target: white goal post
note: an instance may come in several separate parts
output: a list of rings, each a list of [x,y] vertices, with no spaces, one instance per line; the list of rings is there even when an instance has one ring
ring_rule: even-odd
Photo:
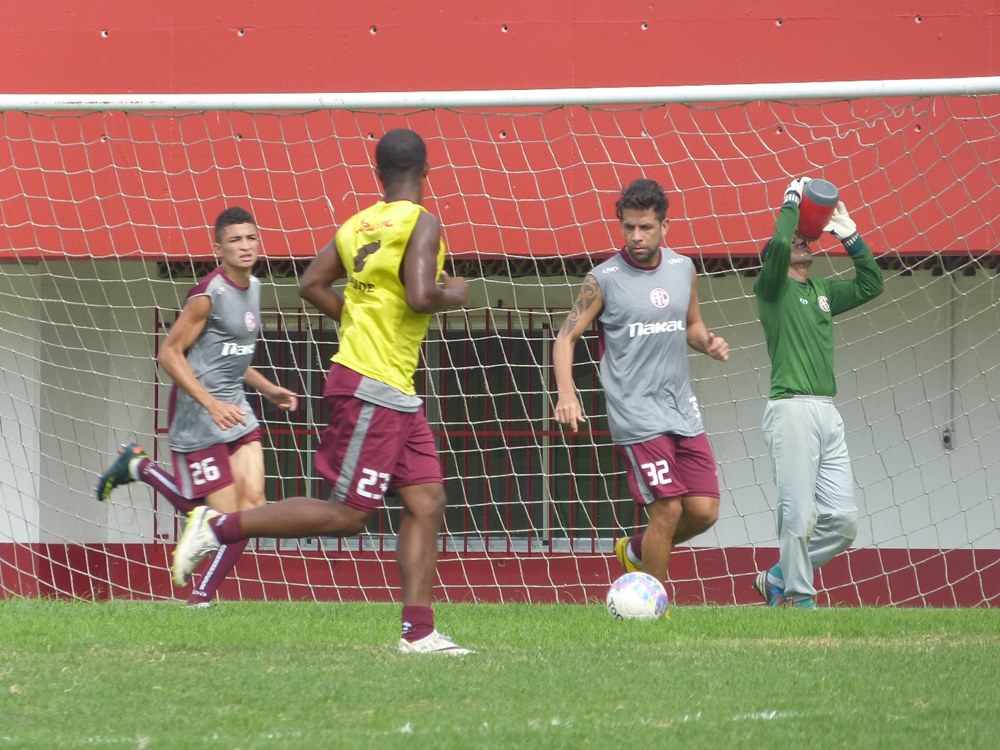
[[[1000,77],[952,79],[512,91],[207,95],[0,95],[0,596],[43,595],[88,598],[174,598],[166,565],[180,523],[169,505],[140,483],[116,491],[108,504],[95,501],[93,484],[122,441],[137,439],[167,466],[165,379],[156,367],[155,352],[194,280],[213,266],[210,225],[222,208],[238,204],[253,211],[262,232],[265,322],[258,365],[304,398],[290,418],[264,408],[269,499],[325,492],[311,464],[322,410],[319,395],[337,330],[297,297],[298,276],[340,221],[379,196],[371,153],[381,132],[407,126],[423,134],[430,153],[427,206],[441,218],[453,270],[469,279],[473,300],[468,310],[436,316],[418,377],[443,459],[450,505],[441,546],[438,596],[453,601],[581,601],[600,596],[618,572],[611,539],[641,525],[608,437],[593,340],[581,347],[577,379],[591,421],[577,437],[564,434],[552,418],[551,342],[587,271],[620,243],[612,208],[622,185],[641,175],[658,179],[670,196],[668,245],[696,260],[702,316],[731,343],[731,360],[723,364],[692,353],[692,370],[723,487],[720,522],[674,554],[670,579],[677,602],[749,603],[751,573],[775,555],[774,487],[759,424],[769,384],[769,366],[751,290],[787,179],[804,173],[834,181],[885,272],[886,293],[836,323],[837,402],[845,419],[862,514],[856,547],[820,571],[821,598],[841,604],[992,606],[1000,600],[1000,228]],[[397,511],[392,503],[362,538],[254,542],[221,592],[225,597],[389,600],[398,595],[394,556]],[[834,240],[823,239],[819,274],[850,275],[852,267]]]

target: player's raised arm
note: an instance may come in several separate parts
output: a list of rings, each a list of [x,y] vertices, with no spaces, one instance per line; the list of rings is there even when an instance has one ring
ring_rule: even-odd
[[[853,280],[835,280],[830,283],[831,310],[833,315],[838,315],[877,297],[884,289],[884,279],[871,251],[861,237],[855,221],[851,218],[843,201],[839,200],[825,229],[840,241],[854,264],[856,274]]]
[[[782,204],[776,221],[773,235],[765,246],[761,272],[755,284],[755,293],[759,298],[770,301],[775,301],[784,285],[792,255],[793,236],[800,217],[800,205],[802,198],[802,192],[807,181],[803,178],[796,178],[786,187]]]
[[[553,365],[558,392],[555,413],[556,420],[561,424],[569,426],[573,432],[578,431],[579,425],[586,421],[572,376],[575,344],[591,326],[593,321],[603,308],[603,298],[602,293],[593,277],[588,274],[574,304],[558,332],[553,347]]]

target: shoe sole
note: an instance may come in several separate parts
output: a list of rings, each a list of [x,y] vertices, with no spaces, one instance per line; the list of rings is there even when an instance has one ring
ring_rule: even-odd
[[[422,651],[400,648],[399,652],[403,654],[446,655],[451,656],[461,656],[471,654],[476,652],[460,647],[444,649],[430,651]]]

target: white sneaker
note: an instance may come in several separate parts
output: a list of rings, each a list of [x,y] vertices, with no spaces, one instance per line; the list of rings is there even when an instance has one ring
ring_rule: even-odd
[[[185,586],[189,583],[194,572],[202,561],[221,546],[208,522],[221,514],[203,505],[190,512],[183,532],[173,553],[172,576],[174,583],[178,586]]]
[[[410,642],[405,639],[400,639],[398,650],[402,653],[435,653],[453,655],[465,655],[477,652],[459,646],[438,631],[434,630],[428,635],[414,642]]]

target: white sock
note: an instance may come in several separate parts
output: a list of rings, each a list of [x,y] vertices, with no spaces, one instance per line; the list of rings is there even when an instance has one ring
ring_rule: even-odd
[[[135,457],[129,461],[128,470],[129,476],[134,480],[138,481],[140,478],[138,474],[138,464],[141,460],[141,457]]]

